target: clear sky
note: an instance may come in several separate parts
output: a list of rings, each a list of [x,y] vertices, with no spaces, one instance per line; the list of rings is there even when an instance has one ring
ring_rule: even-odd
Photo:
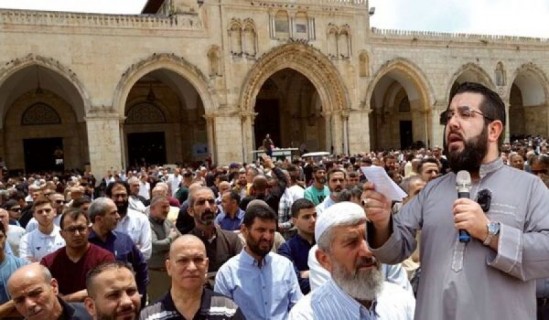
[[[376,7],[376,11],[371,20],[371,26],[379,28],[426,31],[454,32],[488,34],[513,35],[549,38],[549,0],[370,0],[370,7]],[[0,8],[10,8],[86,12],[134,14],[139,13],[147,0],[0,0]]]

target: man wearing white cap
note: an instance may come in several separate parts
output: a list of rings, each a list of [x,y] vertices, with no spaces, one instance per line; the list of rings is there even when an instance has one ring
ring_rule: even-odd
[[[290,312],[290,319],[413,319],[415,304],[413,297],[407,292],[397,285],[384,281],[384,276],[380,270],[381,265],[373,256],[366,241],[366,218],[363,210],[359,205],[349,202],[341,202],[330,207],[318,218],[315,228],[315,238],[319,248],[316,254],[317,259],[323,267],[331,272],[331,279],[299,301]]]

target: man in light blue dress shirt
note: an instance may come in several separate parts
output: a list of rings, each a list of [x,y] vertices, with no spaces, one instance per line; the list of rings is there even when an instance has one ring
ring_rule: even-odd
[[[318,218],[315,227],[315,236],[318,246],[316,257],[320,264],[331,273],[331,278],[321,286],[315,289],[296,304],[289,315],[289,320],[326,319],[385,319],[394,320],[398,319],[409,320],[413,319],[415,307],[415,300],[411,294],[398,285],[384,281],[385,277],[381,269],[381,265],[373,256],[366,241],[366,218],[363,208],[353,202],[341,202],[330,207]]]
[[[287,319],[289,311],[302,296],[292,262],[288,259],[270,251],[273,245],[277,219],[276,213],[262,200],[253,200],[247,207],[241,230],[246,240],[246,246],[240,254],[227,261],[217,272],[214,290],[231,298],[236,302],[247,319]]]

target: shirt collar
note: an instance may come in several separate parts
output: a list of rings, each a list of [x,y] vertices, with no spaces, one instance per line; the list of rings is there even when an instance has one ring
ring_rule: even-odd
[[[481,164],[479,171],[479,175],[481,179],[485,177],[486,175],[499,169],[504,166],[503,160],[499,156],[498,158],[491,162],[483,164]]]
[[[359,317],[361,313],[373,313],[377,317],[379,316],[376,311],[377,303],[377,299],[372,302],[370,308],[367,308],[362,305],[356,300],[341,289],[335,282],[332,277],[326,285],[330,287],[330,291],[334,293],[334,301],[340,300],[343,306],[349,307],[351,312],[355,314]]]
[[[261,263],[261,265],[259,265],[258,261],[245,250],[245,247],[241,252],[241,259],[242,259],[244,263],[261,268],[265,266],[270,264],[272,260],[271,253],[270,251],[263,259]]]

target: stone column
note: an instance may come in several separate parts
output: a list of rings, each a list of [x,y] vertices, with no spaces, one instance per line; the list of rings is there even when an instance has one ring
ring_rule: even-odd
[[[230,114],[216,114],[213,121],[215,124],[213,128],[212,142],[214,145],[216,157],[216,163],[220,165],[227,165],[232,162],[241,162],[245,160],[244,156],[244,152],[247,151],[248,145],[245,135],[250,133],[251,125],[247,126],[246,127],[244,119],[237,113],[232,113]],[[252,121],[248,119],[247,122]]]
[[[348,128],[349,116],[349,112],[345,110],[341,112],[341,119],[343,127],[343,148],[342,152],[346,154],[349,154],[349,132]]]
[[[349,139],[349,154],[356,154],[362,152],[368,151],[371,149],[371,145],[370,140],[371,140],[370,129],[370,115],[372,114],[373,110],[369,108],[358,110],[352,110],[349,115],[348,121],[348,125]]]
[[[208,141],[208,152],[210,156],[213,163],[217,162],[217,150],[215,144],[215,114],[207,114],[202,116],[206,119],[207,143]]]
[[[332,113],[330,112],[322,112],[322,115],[325,121],[325,132],[326,136],[325,137],[325,141],[326,151],[331,152],[331,148],[333,145],[333,136],[332,117]]]
[[[121,120],[117,112],[110,110],[106,110],[102,108],[104,110],[92,110],[85,119],[88,138],[90,162],[92,172],[98,180],[105,175],[107,171],[111,169],[118,171],[122,169],[122,151],[121,132],[120,128]]]
[[[440,124],[440,115],[447,107],[446,101],[439,101],[437,100],[433,106],[430,119],[431,121],[431,126],[432,130],[431,137],[431,147],[438,146],[442,148],[444,140],[444,126]]]
[[[341,113],[343,111],[339,111],[332,117],[333,127],[333,132],[332,132],[334,144],[334,151],[337,155],[343,152],[343,125]]]

